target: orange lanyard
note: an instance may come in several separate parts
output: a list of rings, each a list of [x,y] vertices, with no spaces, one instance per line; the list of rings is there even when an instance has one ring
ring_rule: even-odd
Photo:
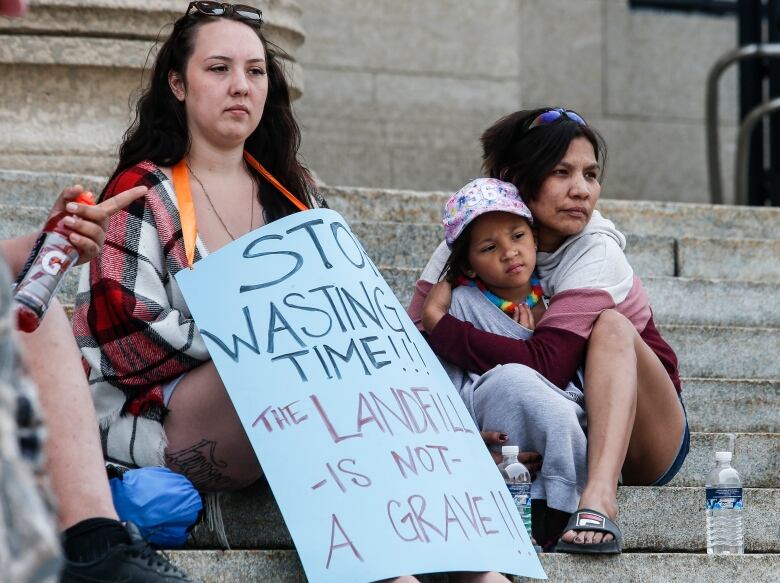
[[[189,176],[189,172],[186,162],[183,158],[172,169],[172,181],[178,203],[182,233],[188,265],[192,270],[193,266],[197,234],[196,216],[192,197]],[[244,155],[245,160],[278,190],[300,211],[308,210],[308,207],[304,204],[289,191],[274,177],[253,157],[245,150]]]

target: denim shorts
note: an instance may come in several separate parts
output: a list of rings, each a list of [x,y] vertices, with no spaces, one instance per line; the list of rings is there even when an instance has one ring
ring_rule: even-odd
[[[683,408],[685,419],[685,427],[678,453],[675,459],[665,473],[649,485],[651,486],[661,486],[670,482],[679,471],[689,451],[690,445],[690,433],[687,414],[681,394],[677,394]]]

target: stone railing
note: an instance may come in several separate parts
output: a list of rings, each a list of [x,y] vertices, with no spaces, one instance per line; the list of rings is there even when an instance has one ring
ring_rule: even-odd
[[[166,37],[174,20],[184,12],[188,2],[181,0],[31,0],[29,15],[21,19],[0,18],[0,168],[17,170],[56,171],[108,174],[118,142],[131,121],[146,67],[151,65],[157,41]],[[243,0],[262,9],[267,37],[287,53],[285,66],[295,99],[303,93],[303,76],[295,56],[304,39],[299,5],[293,0]]]

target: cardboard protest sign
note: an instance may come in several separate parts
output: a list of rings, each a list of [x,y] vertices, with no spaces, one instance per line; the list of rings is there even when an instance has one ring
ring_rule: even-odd
[[[545,578],[516,508],[463,403],[440,364],[339,213],[322,209],[294,214],[248,234],[176,275],[178,282],[266,474],[311,582],[371,581],[405,574],[447,571],[497,571]]]

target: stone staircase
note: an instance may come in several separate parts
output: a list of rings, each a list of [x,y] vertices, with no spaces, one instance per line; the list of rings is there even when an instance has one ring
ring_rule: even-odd
[[[680,356],[684,395],[692,431],[691,452],[680,474],[666,488],[624,487],[619,490],[620,522],[625,538],[625,553],[615,558],[592,558],[547,553],[540,558],[551,581],[743,582],[780,581],[780,289],[780,210],[605,200],[599,206],[629,237],[628,256],[650,294],[657,324]],[[227,497],[222,509],[233,551],[220,551],[215,537],[201,528],[189,549],[170,553],[175,562],[206,582],[249,581],[297,582],[306,580],[281,515],[265,483]],[[407,304],[416,277],[441,236],[437,217],[446,194],[328,188],[323,191],[332,208],[343,214],[402,301]],[[730,450],[746,487],[744,516],[746,556],[708,557],[705,544],[704,479],[714,462],[714,450]],[[0,236],[6,237],[40,228],[48,203],[62,187],[76,181],[74,176],[0,171]],[[63,290],[64,303],[71,303],[76,283],[72,275]],[[100,177],[77,177],[83,184],[99,189]]]

